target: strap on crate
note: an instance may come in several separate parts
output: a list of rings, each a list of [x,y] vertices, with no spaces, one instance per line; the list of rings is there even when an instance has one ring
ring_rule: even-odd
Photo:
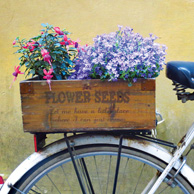
[[[47,138],[45,133],[37,133],[35,134],[34,135],[34,144],[35,152],[37,152],[42,148],[43,148],[46,143],[45,140]]]

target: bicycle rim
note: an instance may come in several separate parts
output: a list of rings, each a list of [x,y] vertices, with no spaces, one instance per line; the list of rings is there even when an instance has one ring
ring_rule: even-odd
[[[75,194],[81,194],[82,192],[81,188],[70,157],[68,152],[65,150],[47,158],[30,170],[15,186],[19,190],[25,193],[38,193]],[[85,193],[106,194],[112,193],[114,182],[118,151],[118,146],[107,144],[109,145],[92,145],[78,146],[73,148],[73,152],[78,170]],[[166,165],[162,160],[149,155],[142,151],[127,147],[123,147],[122,149],[120,165],[116,190],[116,194],[137,194],[141,193],[149,182],[158,171],[162,171]],[[185,193],[193,193],[193,188],[179,175],[176,179],[172,188],[165,183],[162,183],[156,193],[174,194]],[[11,193],[19,194],[20,192],[13,189]]]

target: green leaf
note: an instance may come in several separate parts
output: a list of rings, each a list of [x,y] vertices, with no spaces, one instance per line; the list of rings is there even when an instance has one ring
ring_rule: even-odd
[[[62,63],[61,66],[62,68],[66,69],[67,67],[65,63]]]
[[[66,73],[67,75],[66,71],[62,71],[62,73],[65,77]]]
[[[25,61],[25,65],[28,69],[30,66],[30,62],[28,60],[26,63]]]
[[[44,76],[43,70],[38,70],[38,74],[42,76]]]
[[[77,52],[77,49],[76,48],[72,48],[67,51],[76,52]]]
[[[18,60],[22,60],[24,57],[24,56],[22,56],[18,58],[20,59]]]
[[[46,41],[41,37],[39,40],[39,44],[43,45],[41,44],[44,42]]]
[[[60,47],[62,45],[59,43],[57,43],[53,45]]]
[[[30,75],[30,71],[29,70],[27,74],[26,75],[27,70],[26,68],[25,74],[26,74],[25,78],[26,78]]]
[[[53,51],[52,53],[58,54],[62,54],[62,52],[60,51]]]
[[[43,39],[44,38],[47,37],[48,33],[44,32],[46,33],[42,34]]]
[[[55,75],[57,79],[58,80],[62,80],[62,76],[58,74],[56,75]]]
[[[50,53],[50,55],[54,60],[58,60],[57,59],[56,57],[58,56],[54,53]]]
[[[35,64],[35,66],[40,67],[42,64],[42,62],[40,61],[36,61]]]
[[[61,50],[61,51],[65,52],[66,55],[65,56],[67,59],[68,57],[66,46],[65,48],[63,47],[57,47],[57,50]]]
[[[47,27],[47,25],[43,23],[41,24],[43,27]]]
[[[74,65],[72,61],[70,59],[66,58],[65,57],[65,62],[66,62],[71,65],[73,66]]]
[[[57,67],[56,63],[52,63],[52,64],[54,71]]]
[[[58,38],[63,38],[65,36],[63,35],[58,35]]]
[[[33,69],[31,69],[30,74],[32,74],[34,77],[35,73],[35,70]]]
[[[36,40],[36,41],[41,38],[41,35],[37,36],[36,36],[30,39]]]
[[[48,24],[47,22],[46,24],[49,29],[53,28],[53,26]]]

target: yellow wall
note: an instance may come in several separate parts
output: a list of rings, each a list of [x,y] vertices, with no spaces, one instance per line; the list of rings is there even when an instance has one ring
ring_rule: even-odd
[[[64,28],[73,33],[72,38],[75,39],[80,38],[82,44],[91,43],[93,38],[98,34],[107,33],[117,30],[117,25],[129,26],[144,36],[148,36],[149,33],[153,33],[161,38],[157,41],[168,46],[167,54],[168,53],[166,61],[175,60],[179,60],[194,61],[194,0],[41,0],[0,0],[0,64],[1,68],[0,85],[0,173],[6,176],[27,156],[33,152],[32,142],[32,135],[23,133],[22,128],[21,112],[20,108],[19,81],[25,78],[22,76],[18,77],[18,80],[10,90],[9,87],[13,78],[12,74],[14,66],[19,64],[19,55],[13,55],[12,41],[18,36],[22,38],[29,38],[38,34],[41,27],[41,23],[47,23]],[[163,115],[165,119],[166,130],[159,128],[158,132],[160,137],[172,141],[177,142],[191,124],[194,117],[193,104],[189,102],[185,104],[176,101],[176,97],[172,89],[171,82],[165,78],[164,71],[157,79],[157,108]]]

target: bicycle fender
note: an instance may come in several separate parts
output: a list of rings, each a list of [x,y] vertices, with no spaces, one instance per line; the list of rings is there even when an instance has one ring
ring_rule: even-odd
[[[26,173],[34,166],[38,163],[46,158],[46,155],[42,153],[37,153],[35,152],[22,162],[12,173],[5,182],[3,186],[0,191],[1,194],[8,194],[11,188],[10,185],[13,185]]]
[[[8,194],[10,190],[11,189],[9,185],[13,185],[34,166],[43,160],[56,153],[65,150],[67,147],[66,143],[64,139],[62,139],[47,146],[40,151],[32,154],[17,167],[8,178],[2,188],[0,192],[2,194]],[[173,156],[172,155],[167,149],[165,149],[157,144],[145,141],[139,141],[135,139],[123,139],[123,146],[129,146],[129,147],[143,151],[148,154],[152,155],[156,157],[161,158],[164,162],[169,163]],[[70,142],[74,144],[75,146],[79,145],[80,146],[84,145],[101,144],[113,144],[118,145],[119,143],[119,138],[114,136],[104,135],[77,135],[79,136],[74,136],[69,138]],[[182,167],[181,173],[182,175],[187,178],[190,183],[194,186],[194,171],[186,164]],[[175,169],[179,169],[179,168],[181,164],[181,160],[177,161],[174,167]]]

